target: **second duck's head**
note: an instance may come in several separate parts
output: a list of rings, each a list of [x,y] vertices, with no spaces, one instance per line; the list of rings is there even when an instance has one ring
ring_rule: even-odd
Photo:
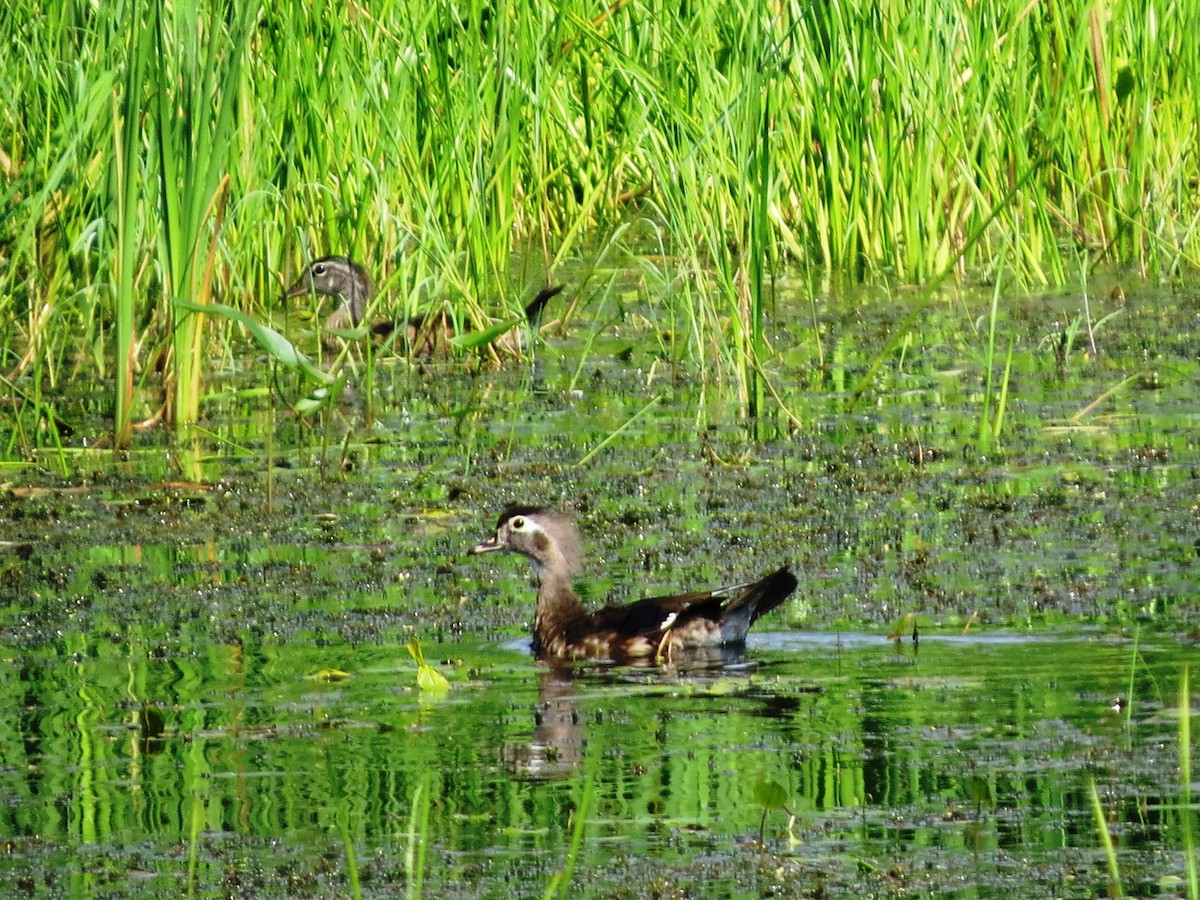
[[[312,293],[341,298],[349,318],[348,326],[356,326],[361,322],[364,311],[374,291],[374,286],[371,278],[364,268],[346,256],[326,256],[311,262],[295,283],[284,292],[284,300]]]

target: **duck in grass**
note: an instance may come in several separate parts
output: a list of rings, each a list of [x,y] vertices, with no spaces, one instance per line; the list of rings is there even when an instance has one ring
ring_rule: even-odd
[[[540,659],[592,659],[628,663],[642,661],[667,662],[694,649],[743,646],[748,630],[759,617],[779,606],[797,587],[797,579],[785,566],[756,581],[713,590],[644,599],[628,605],[587,611],[573,589],[572,581],[581,569],[580,535],[573,519],[567,514],[546,507],[512,506],[500,515],[494,536],[469,550],[472,555],[505,550],[527,556],[536,566],[539,582],[533,630],[533,653]]]
[[[375,293],[374,283],[366,269],[346,256],[326,256],[311,262],[295,283],[284,292],[284,300],[312,294],[328,296],[340,300],[339,306],[325,319],[324,330],[358,328]],[[371,323],[370,331],[378,340],[397,339],[411,356],[431,356],[448,352],[451,340],[457,334],[450,318],[444,311],[427,315],[416,315],[402,324],[386,319]],[[564,289],[560,285],[546,288],[538,292],[524,310],[526,322],[536,329],[546,303]],[[493,338],[489,345],[512,355],[518,355],[522,348],[523,328],[515,326]]]

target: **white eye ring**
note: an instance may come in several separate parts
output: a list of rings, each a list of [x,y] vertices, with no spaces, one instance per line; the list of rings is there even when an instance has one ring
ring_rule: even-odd
[[[515,530],[520,530],[524,528],[525,524],[525,520],[521,517],[515,517],[511,522],[511,527]]]

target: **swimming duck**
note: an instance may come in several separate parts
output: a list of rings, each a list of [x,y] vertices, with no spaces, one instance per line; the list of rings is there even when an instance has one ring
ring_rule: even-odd
[[[375,292],[374,282],[362,266],[345,256],[327,256],[313,261],[291,287],[284,292],[284,300],[314,293],[339,298],[342,302],[325,321],[324,329],[346,329],[358,326]],[[429,315],[418,315],[408,319],[400,336],[412,356],[429,356],[449,350],[449,339],[456,334],[450,317],[443,311]],[[525,318],[532,326],[536,326],[546,303],[564,289],[560,284],[540,290],[525,308]],[[492,344],[501,350],[514,354],[520,353],[522,335],[517,327],[496,337]],[[387,319],[371,323],[370,331],[378,338],[387,339],[397,330],[397,323]]]
[[[580,570],[580,537],[573,518],[549,507],[511,506],[500,515],[494,536],[469,550],[470,555],[505,550],[528,556],[537,570],[539,584],[533,630],[533,653],[540,659],[601,659],[624,663],[640,661],[670,662],[673,655],[697,648],[743,645],[749,628],[762,615],[777,607],[797,587],[797,579],[785,566],[756,581],[713,590],[644,599],[625,606],[611,606],[591,612],[585,609],[572,587],[572,579]]]

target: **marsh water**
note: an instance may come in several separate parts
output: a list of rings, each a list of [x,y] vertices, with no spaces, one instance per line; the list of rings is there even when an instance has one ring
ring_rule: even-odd
[[[1120,886],[1133,895],[1184,896],[1200,823],[1180,761],[1189,700],[1180,687],[1200,630],[1198,290],[1150,290],[1127,280],[1122,291],[1006,298],[992,336],[990,293],[961,291],[925,304],[905,340],[893,339],[915,296],[781,294],[769,337],[779,356],[765,368],[778,404],[749,421],[711,361],[679,358],[674,339],[687,317],[629,292],[585,297],[570,325],[499,368],[375,357],[329,414],[300,421],[286,407],[306,389],[270,372],[254,343],[213,363],[206,421],[186,443],[148,432],[121,457],[94,447],[105,429],[105,394],[65,396],[56,408],[73,437],[5,467],[0,625],[0,892],[33,896],[377,896],[488,897],[1102,896]],[[529,657],[533,572],[520,557],[466,557],[508,503],[567,507],[578,515],[588,558],[578,588],[590,604],[747,579],[787,561],[801,577],[796,596],[757,626],[744,652],[662,668],[546,667]],[[415,638],[450,690],[422,690],[408,643]],[[1114,842],[1116,873],[1104,853],[1104,834]],[[853,387],[879,363],[864,392]]]

